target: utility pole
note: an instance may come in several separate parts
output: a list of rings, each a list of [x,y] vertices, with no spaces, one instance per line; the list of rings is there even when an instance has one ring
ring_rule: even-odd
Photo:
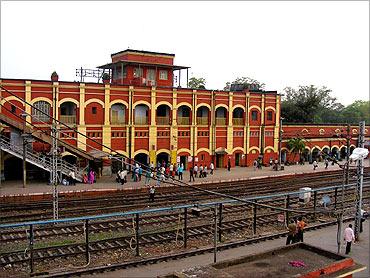
[[[360,240],[359,239],[359,234],[361,222],[362,199],[363,175],[363,158],[358,159],[357,175],[356,194],[356,214],[354,232],[356,241]],[[365,125],[365,121],[360,121],[359,125],[358,148],[364,148],[364,137]]]
[[[57,130],[57,124],[56,119],[57,115],[56,111],[57,101],[56,85],[53,85],[53,117],[51,134],[52,136],[52,146],[51,150],[52,154],[51,180],[51,184],[53,187],[53,218],[54,220],[58,219],[58,210],[59,212],[58,205],[58,179],[57,168],[58,156],[57,135],[58,135]]]
[[[347,124],[346,135],[346,160],[345,177],[345,184],[347,185],[349,182],[349,164],[350,146],[350,141],[351,137],[350,134],[350,126],[351,125]]]
[[[26,188],[26,156],[27,140],[26,135],[27,137],[26,131],[25,133],[26,127],[26,118],[28,114],[26,113],[22,113],[21,116],[23,120],[23,129],[21,137],[22,137],[23,153],[23,188]]]
[[[282,141],[282,132],[283,134],[282,125],[282,120],[285,118],[280,117],[279,132],[279,149],[278,166],[280,170],[281,168],[281,161],[282,161],[281,157]]]

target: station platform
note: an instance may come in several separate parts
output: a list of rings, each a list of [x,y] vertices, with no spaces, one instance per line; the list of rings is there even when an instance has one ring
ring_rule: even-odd
[[[283,171],[275,171],[269,167],[265,167],[256,170],[252,167],[235,167],[228,171],[225,169],[216,169],[213,175],[209,175],[205,178],[195,178],[195,182],[189,184],[198,185],[217,182],[229,182],[247,179],[254,179],[270,177],[295,175],[296,174],[319,172],[324,172],[340,170],[339,165],[329,165],[328,169],[325,169],[325,165],[322,161],[314,172],[312,165],[307,163],[304,165],[295,165],[285,166]],[[143,176],[141,181],[137,182],[132,182],[130,174],[128,177],[128,182],[123,185],[123,186],[115,181],[116,175],[100,177],[95,184],[88,184],[78,183],[74,186],[70,186],[58,185],[59,193],[64,194],[73,194],[87,192],[95,192],[99,194],[105,191],[128,190],[132,190],[139,189],[146,190],[145,181],[145,177]],[[9,197],[19,197],[32,195],[35,196],[48,194],[52,194],[53,187],[44,183],[29,181],[24,189],[21,180],[14,180],[12,181],[2,181],[0,185],[0,198]],[[187,170],[183,175],[183,180],[185,183],[189,183],[189,173]],[[169,178],[168,183],[161,183],[159,187],[174,186]],[[366,159],[363,166],[367,167],[370,166],[370,159]],[[156,180],[151,180],[150,184],[156,185]]]
[[[180,272],[197,267],[207,266],[213,263],[213,253],[208,253],[202,255],[180,259],[175,261],[171,261],[125,269],[102,273],[99,273],[99,277],[107,278],[120,277],[156,277],[176,272]],[[222,251],[217,253],[217,262],[229,260],[234,260],[241,257],[250,255],[259,254],[275,248],[285,246],[286,238],[278,238],[280,239],[271,240]],[[370,263],[369,258],[369,233],[370,223],[367,219],[364,225],[364,231],[360,235],[360,241],[352,245],[352,250],[348,257],[350,257],[357,263],[367,267],[365,270],[353,274],[353,277],[360,278],[365,278],[370,277],[369,270]],[[337,254],[337,245],[336,241],[337,225],[324,228],[305,232],[304,237],[304,242],[309,244]],[[342,239],[342,243],[340,255],[344,256],[345,247]],[[96,277],[96,275],[83,275],[83,277]],[[343,230],[350,223],[346,222],[343,226]],[[248,277],[247,273],[242,277]],[[316,257],[311,260],[320,259]]]

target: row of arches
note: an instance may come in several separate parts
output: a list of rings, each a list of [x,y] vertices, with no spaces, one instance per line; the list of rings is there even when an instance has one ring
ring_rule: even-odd
[[[335,145],[331,147],[327,146],[320,147],[318,146],[311,147],[313,148],[306,147],[302,154],[301,153],[303,161],[311,162],[315,160],[318,161],[322,161],[326,157],[328,156],[337,160],[343,160],[346,158],[347,152],[347,147],[343,145],[344,146],[339,146]],[[282,148],[282,159],[283,163],[288,161],[288,157],[292,158],[292,154],[294,156],[296,156],[289,152],[290,151],[286,148]],[[352,154],[353,150],[357,147],[356,146],[352,144],[349,149],[349,154]]]
[[[59,116],[60,120],[66,123],[74,124],[78,124],[79,108],[79,102],[71,98],[66,98],[59,102]],[[52,113],[52,104],[51,100],[43,97],[39,97],[31,101],[35,108],[32,108],[32,118],[34,122],[50,122]],[[244,125],[246,117],[253,121],[258,121],[261,117],[261,109],[257,106],[251,106],[248,110],[248,118],[244,106],[237,105],[232,108],[232,123],[235,125]],[[110,103],[110,124],[126,124],[128,121],[128,105],[125,101],[119,100],[115,100]],[[133,119],[137,125],[150,123],[150,104],[144,101],[139,101],[134,104]],[[168,103],[156,104],[156,124],[161,125],[166,125],[170,124],[173,117],[172,105]],[[180,103],[177,109],[177,124],[182,125],[188,125],[192,123],[192,106],[187,103]],[[211,107],[207,104],[198,104],[196,108],[196,117],[195,122],[199,125],[209,125],[211,117]],[[104,117],[104,104],[101,100],[95,99],[91,99],[85,102],[86,109],[92,109],[86,115],[86,117],[94,117],[95,114],[101,114],[102,117],[95,117],[102,122]],[[228,106],[220,104],[215,107],[215,121],[216,125],[226,125],[229,120]],[[272,120],[275,116],[275,109],[269,106],[266,110],[266,120]]]

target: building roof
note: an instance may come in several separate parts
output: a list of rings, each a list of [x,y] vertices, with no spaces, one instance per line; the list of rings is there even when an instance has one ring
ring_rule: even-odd
[[[149,63],[140,61],[123,60],[118,61],[113,63],[110,63],[103,65],[97,67],[97,68],[104,69],[113,69],[115,66],[123,64],[124,65],[138,65],[158,67],[169,68],[176,70],[187,69],[191,67],[184,66],[170,65],[166,64],[154,63]]]
[[[175,56],[175,54],[166,53],[158,52],[146,51],[142,50],[126,49],[127,50],[120,51],[116,53],[111,54],[111,57],[116,55],[121,54],[125,52],[132,52],[140,54],[145,54],[160,55]]]

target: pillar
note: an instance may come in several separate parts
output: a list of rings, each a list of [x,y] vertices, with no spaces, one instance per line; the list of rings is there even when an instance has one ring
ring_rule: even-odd
[[[84,83],[80,83],[80,87],[79,112],[79,123],[77,127],[77,131],[85,135],[86,135],[85,115],[85,85]],[[82,136],[81,134],[77,133],[77,147],[85,151],[86,151],[86,137]]]

